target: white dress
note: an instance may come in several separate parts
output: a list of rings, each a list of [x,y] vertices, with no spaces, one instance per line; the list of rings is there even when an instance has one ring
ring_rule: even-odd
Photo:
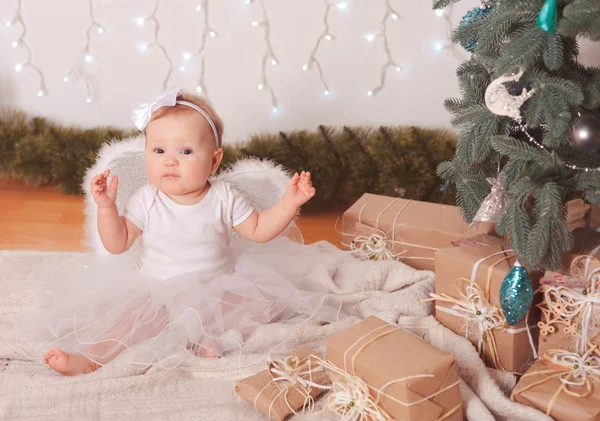
[[[37,281],[43,283],[45,292],[40,308],[27,320],[26,331],[40,342],[39,353],[58,347],[69,353],[80,353],[100,364],[105,364],[121,352],[136,351],[143,364],[173,366],[182,360],[185,355],[203,348],[219,356],[239,349],[259,325],[281,320],[333,322],[345,316],[340,312],[341,303],[325,289],[308,291],[304,289],[307,274],[312,270],[332,270],[344,261],[355,258],[344,252],[303,245],[283,237],[259,245],[232,237],[232,227],[243,222],[254,210],[242,196],[226,182],[215,181],[199,204],[181,206],[151,185],[144,186],[133,195],[125,206],[124,216],[141,229],[139,252],[107,257],[87,256],[73,266],[49,273],[43,270],[33,274]]]

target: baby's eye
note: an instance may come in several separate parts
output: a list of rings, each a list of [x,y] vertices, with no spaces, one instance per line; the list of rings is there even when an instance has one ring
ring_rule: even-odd
[[[184,154],[192,154],[192,150],[190,149],[183,149],[181,153]]]
[[[154,152],[158,154],[163,154],[164,152],[164,150],[160,148],[156,148],[155,147]]]

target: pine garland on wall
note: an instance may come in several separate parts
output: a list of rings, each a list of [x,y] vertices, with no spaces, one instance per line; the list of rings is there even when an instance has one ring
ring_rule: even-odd
[[[366,192],[433,202],[454,203],[454,198],[440,188],[442,182],[436,175],[435,167],[453,156],[457,137],[451,131],[413,127],[338,127],[320,126],[317,130],[256,134],[247,141],[225,146],[225,156],[222,168],[243,157],[256,157],[272,159],[292,171],[309,170],[319,194],[304,207],[306,211],[343,210]],[[67,194],[82,195],[80,184],[86,169],[91,166],[100,147],[111,139],[123,139],[137,133],[110,128],[81,129],[61,126],[44,118],[30,117],[18,110],[6,110],[0,117],[0,171],[6,176],[21,179],[34,186],[54,185]]]

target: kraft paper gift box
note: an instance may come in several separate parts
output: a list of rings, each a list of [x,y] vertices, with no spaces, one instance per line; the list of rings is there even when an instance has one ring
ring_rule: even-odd
[[[600,260],[600,233],[584,229],[575,231],[575,244],[571,252],[563,254],[563,268],[557,272],[547,271],[541,281],[539,292],[542,298],[538,306],[541,311],[541,319],[538,324],[540,332],[538,352],[541,356],[546,351],[552,349],[561,349],[571,351],[575,351],[584,344],[590,342],[600,345]]]
[[[436,254],[436,274],[434,299],[436,320],[454,332],[469,339],[477,349],[488,367],[522,374],[534,360],[537,343],[537,323],[539,319],[539,313],[533,305],[528,320],[529,330],[523,319],[517,326],[508,326],[501,309],[499,293],[503,280],[516,261],[513,253],[505,252],[511,248],[501,239],[483,235],[467,241],[461,240],[455,242],[456,246],[440,250]],[[529,273],[535,291],[541,273]],[[478,267],[473,271],[474,267],[478,262]],[[474,271],[475,279],[471,279]]]
[[[283,360],[288,362],[288,367],[293,368],[290,374],[292,379],[301,376],[309,383],[292,382],[285,380],[277,373],[282,371],[280,366],[276,366],[273,362],[269,363],[269,368],[247,378],[240,380],[236,383],[235,390],[240,397],[251,404],[270,419],[274,421],[280,421],[304,407],[309,406],[309,402],[327,389],[309,385],[313,383],[325,386],[330,385],[329,377],[325,371],[319,364],[323,357],[306,349],[296,349],[291,356]]]
[[[435,258],[435,251],[451,246],[451,240],[470,237],[479,233],[475,228],[470,228],[461,216],[458,207],[390,197],[366,193],[343,214],[342,221],[342,245],[348,248],[356,248],[365,242],[372,234],[384,236],[390,253],[395,258],[417,269],[424,270],[434,270]]]
[[[372,316],[341,332],[326,342],[328,363],[337,369],[328,371],[332,377],[333,390],[330,397],[350,384],[357,386],[357,382],[364,387],[351,390],[364,390],[369,397],[368,402],[383,414],[389,415],[390,419],[409,421],[434,421],[442,418],[446,421],[461,421],[463,417],[458,382],[458,367],[453,357],[437,349],[411,333],[385,322],[377,317]],[[348,417],[354,407],[352,402],[342,406]],[[362,405],[366,405],[364,397],[355,397]]]
[[[581,360],[583,370],[579,366],[575,367],[575,361],[580,356],[566,353],[562,350],[555,350],[546,352],[541,360],[535,362],[521,378],[512,392],[512,399],[519,403],[534,407],[547,414],[557,421],[600,421],[600,387],[598,375],[584,370],[590,368],[597,372],[600,363],[596,350],[588,355],[589,361]],[[554,360],[556,356],[563,354],[563,359]],[[582,383],[580,386],[571,383]]]

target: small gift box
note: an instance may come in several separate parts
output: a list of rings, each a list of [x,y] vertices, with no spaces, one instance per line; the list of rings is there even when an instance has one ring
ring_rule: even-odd
[[[516,259],[508,244],[502,240],[491,236],[477,236],[476,241],[477,246],[471,246],[472,241],[465,244],[455,243],[455,247],[443,249],[436,253],[436,269],[435,292],[431,298],[435,300],[436,318],[443,325],[459,335],[463,335],[473,343],[488,366],[505,371],[521,373],[535,360],[536,338],[532,331],[539,319],[539,311],[530,311],[528,317],[515,326],[509,326],[500,306],[500,288],[505,277],[514,264]],[[533,272],[530,276],[535,288],[539,274]]]
[[[546,272],[541,281],[539,292],[542,296],[541,302],[537,305],[541,311],[541,318],[538,324],[540,331],[540,335],[538,351],[540,355],[550,349],[560,349],[581,352],[588,342],[600,344],[600,261],[592,255],[600,253],[600,240],[597,233],[583,231],[578,234],[574,251],[562,257],[564,264],[569,263],[568,274],[557,272]],[[573,257],[575,252],[582,253]]]
[[[327,351],[327,370],[332,378],[332,390],[328,397],[326,408],[334,411],[346,419],[366,419],[420,421],[430,421],[442,419],[446,421],[459,421],[463,420],[459,388],[458,370],[454,358],[408,332],[372,316],[336,335],[326,343]]]
[[[374,260],[397,259],[417,269],[424,270],[434,270],[434,254],[436,250],[450,246],[452,240],[474,236],[479,232],[464,222],[457,207],[453,206],[402,199],[366,193],[343,214],[342,223],[342,245],[348,248],[362,251],[366,257]]]
[[[308,349],[297,349],[289,356],[281,360],[276,360],[269,362],[269,368],[237,382],[235,388],[236,393],[243,399],[251,403],[255,408],[263,413],[271,420],[280,421],[302,408],[312,408],[315,398],[326,390],[330,389],[330,382],[329,377],[320,363],[323,359]]]
[[[517,402],[537,408],[558,421],[591,421],[600,419],[600,390],[598,382],[600,378],[600,361],[596,347],[592,346],[585,354],[581,355],[562,350],[550,350],[525,373],[513,390],[512,399]]]

